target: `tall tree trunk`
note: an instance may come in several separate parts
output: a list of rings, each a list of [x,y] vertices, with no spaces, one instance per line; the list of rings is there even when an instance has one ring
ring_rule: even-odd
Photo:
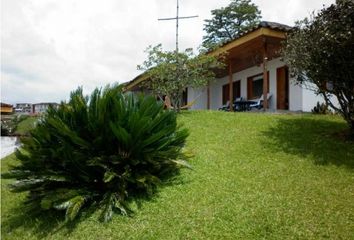
[[[173,93],[175,94],[171,94],[171,103],[172,101],[174,111],[178,113],[181,111],[181,102],[182,94],[178,93]]]
[[[178,100],[176,96],[176,94],[171,94],[171,98],[170,96],[172,106],[174,111],[177,112],[178,112]]]

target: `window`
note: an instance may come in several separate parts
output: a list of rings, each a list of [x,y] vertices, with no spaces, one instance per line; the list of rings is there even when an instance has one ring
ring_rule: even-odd
[[[253,83],[252,96],[255,98],[260,98],[263,93],[263,76],[259,76],[261,77],[256,77],[252,79]]]
[[[256,99],[261,97],[263,93],[263,75],[262,73],[254,76],[248,77],[247,82],[247,98],[250,99]],[[268,82],[267,87],[268,85],[267,91],[269,94],[269,71],[267,72],[268,76]]]
[[[222,90],[222,104],[224,105],[230,100],[229,93],[229,83],[223,85]],[[239,80],[234,82],[233,83],[233,99],[235,102],[236,98],[239,98],[240,96],[240,85],[241,81]]]

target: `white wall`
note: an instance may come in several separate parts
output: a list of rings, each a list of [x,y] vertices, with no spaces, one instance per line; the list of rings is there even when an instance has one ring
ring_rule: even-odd
[[[318,102],[322,103],[325,100],[320,95],[316,95],[313,91],[306,88],[302,88],[303,97],[303,101],[302,106],[303,111],[310,112],[312,112],[311,111],[317,103]]]
[[[299,85],[295,84],[295,79],[291,78],[289,80],[289,110],[292,111],[303,111],[303,104],[302,106],[303,100],[303,88]]]
[[[187,102],[189,103],[195,100],[196,100],[195,104],[192,105],[191,109],[195,110],[202,109],[207,109],[207,93],[206,88],[194,89],[190,87],[189,86],[188,91]]]
[[[307,112],[311,112],[311,111],[317,104],[317,102],[324,103],[326,102],[322,96],[323,95],[316,95],[314,91],[309,89],[316,89],[315,85],[313,83],[312,85],[308,85],[306,88],[305,85],[302,89],[303,95],[303,100],[302,107],[303,111]],[[331,97],[331,101],[335,106],[339,107],[338,101],[336,97],[334,96]]]

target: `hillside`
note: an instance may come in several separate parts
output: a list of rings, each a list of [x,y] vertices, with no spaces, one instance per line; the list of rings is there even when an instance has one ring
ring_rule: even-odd
[[[288,115],[212,112],[202,112],[185,112],[179,116],[179,122],[189,129],[191,134],[186,147],[195,156],[189,161],[195,170],[183,170],[174,182],[160,189],[159,193],[152,199],[144,201],[133,217],[114,216],[112,221],[106,224],[98,222],[97,212],[87,216],[73,228],[62,227],[61,216],[45,216],[34,219],[21,214],[21,202],[25,196],[17,194],[10,193],[6,187],[8,180],[2,180],[2,198],[1,229],[3,239],[174,239],[319,239],[323,238],[336,239],[354,239],[354,144],[340,140],[337,133],[347,127],[340,118],[332,116],[296,115]],[[16,161],[12,155],[1,161],[2,171],[6,171],[9,164]]]

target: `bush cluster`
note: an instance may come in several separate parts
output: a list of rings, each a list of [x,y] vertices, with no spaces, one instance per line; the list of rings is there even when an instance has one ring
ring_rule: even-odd
[[[332,113],[327,104],[323,103],[321,103],[317,102],[316,106],[311,110],[313,114],[328,114]]]

